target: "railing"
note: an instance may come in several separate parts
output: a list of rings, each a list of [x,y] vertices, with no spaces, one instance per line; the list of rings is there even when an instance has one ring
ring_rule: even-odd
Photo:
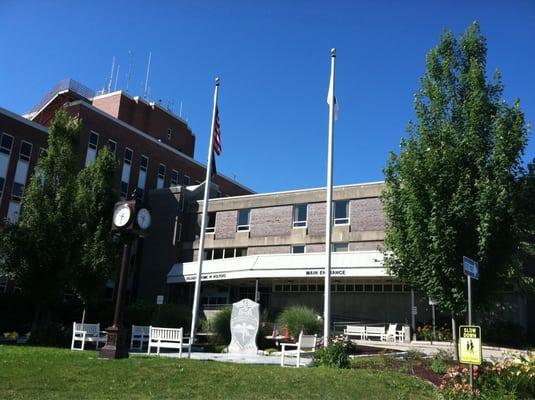
[[[70,90],[86,98],[90,98],[94,97],[95,93],[93,90],[74,80],[70,78],[67,78],[57,83],[33,108],[30,112],[31,113],[37,112],[44,106],[58,93],[66,90]]]

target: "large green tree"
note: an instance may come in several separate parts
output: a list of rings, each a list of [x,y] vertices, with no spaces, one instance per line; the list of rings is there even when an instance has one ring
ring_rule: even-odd
[[[426,71],[421,80],[421,87],[414,99],[416,121],[409,123],[407,138],[402,140],[399,154],[391,153],[385,172],[386,187],[383,200],[387,221],[385,244],[385,263],[389,271],[422,292],[438,300],[442,309],[451,311],[453,315],[462,315],[466,309],[466,279],[463,273],[462,257],[467,256],[480,262],[480,278],[475,287],[475,306],[481,308],[488,304],[489,296],[508,283],[529,284],[522,271],[522,240],[527,238],[525,219],[527,214],[533,216],[533,197],[532,183],[522,163],[522,155],[528,139],[528,129],[518,100],[509,106],[502,98],[503,88],[498,70],[491,81],[486,76],[487,45],[478,24],[474,22],[458,40],[449,31],[443,34],[438,45],[429,52],[426,61]]]
[[[85,302],[91,299],[97,290],[102,289],[104,283],[114,265],[115,254],[109,233],[113,203],[116,197],[113,181],[116,161],[107,149],[101,150],[94,164],[80,170],[81,156],[78,143],[83,128],[80,120],[69,116],[64,110],[60,110],[56,115],[49,129],[47,154],[40,158],[25,190],[22,201],[22,211],[18,224],[7,224],[4,228],[0,242],[0,268],[22,288],[23,292],[35,302],[35,313],[32,328],[32,336],[39,340],[46,340],[55,321],[56,313],[65,293],[74,292]]]

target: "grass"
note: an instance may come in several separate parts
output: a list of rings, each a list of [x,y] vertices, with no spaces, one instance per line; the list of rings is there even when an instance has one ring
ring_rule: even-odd
[[[64,349],[0,345],[0,399],[145,399],[149,398],[166,399],[335,399],[435,399],[435,392],[432,386],[416,378],[394,372],[361,369],[341,370],[325,368],[282,368],[277,366],[245,365],[194,360],[136,356],[123,360],[101,360],[95,351],[74,352]]]

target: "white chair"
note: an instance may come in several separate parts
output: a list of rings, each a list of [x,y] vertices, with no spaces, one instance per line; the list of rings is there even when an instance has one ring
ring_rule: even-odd
[[[142,350],[144,344],[149,342],[149,338],[150,326],[143,326],[133,325],[132,324],[130,349],[135,349]],[[134,346],[134,342],[138,342],[138,346]]]
[[[73,333],[72,337],[71,350],[84,350],[86,342],[92,342],[96,344],[96,349],[98,350],[100,342],[101,343],[105,344],[106,339],[105,336],[105,332],[100,331],[100,325],[98,322],[97,324],[79,323],[73,322]],[[81,347],[75,347],[75,342],[81,341]]]
[[[281,354],[281,366],[285,366],[284,360],[285,356],[296,355],[296,367],[299,368],[300,364],[301,354],[313,354],[315,351],[316,341],[317,335],[305,335],[301,332],[297,343],[282,343],[281,346],[282,353]],[[296,347],[296,350],[286,350],[286,347]]]
[[[397,324],[394,324],[390,323],[385,335],[385,340],[387,341],[391,341],[395,342],[396,340],[396,330]]]

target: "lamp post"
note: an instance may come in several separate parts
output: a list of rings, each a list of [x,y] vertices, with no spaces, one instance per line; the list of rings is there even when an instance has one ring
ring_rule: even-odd
[[[146,236],[149,227],[151,223],[151,215],[147,208],[143,206],[137,196],[135,191],[131,200],[117,202],[114,207],[112,223],[112,232],[120,234],[123,244],[123,253],[118,285],[117,295],[113,322],[111,326],[106,329],[107,335],[106,345],[101,349],[100,354],[101,358],[115,359],[128,358],[128,348],[123,327],[123,320],[125,304],[126,290],[128,270],[130,265],[131,251],[132,243],[137,237]]]

